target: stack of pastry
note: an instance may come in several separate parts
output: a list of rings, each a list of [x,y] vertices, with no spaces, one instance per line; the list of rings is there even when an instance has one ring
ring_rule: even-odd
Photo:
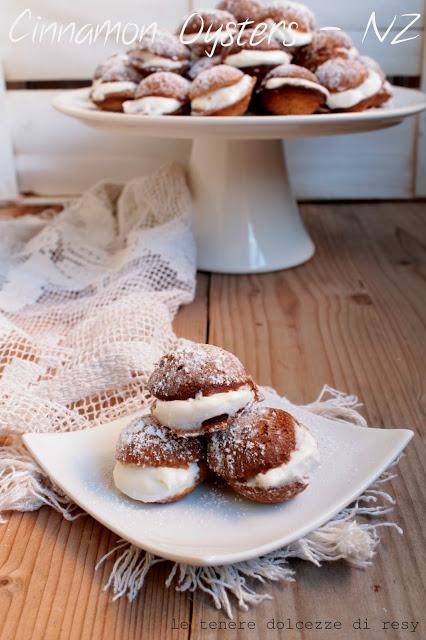
[[[132,498],[147,503],[163,503],[176,501],[191,492],[210,474],[218,476],[240,495],[257,502],[276,503],[291,499],[307,487],[312,470],[317,466],[319,459],[317,444],[309,430],[288,413],[280,409],[265,407],[257,387],[240,362],[233,354],[213,345],[193,344],[161,357],[149,380],[148,386],[154,400],[149,416],[137,418],[123,430],[117,444],[114,480],[118,489]]]
[[[376,62],[358,53],[348,35],[340,30],[321,30],[312,11],[298,2],[280,0],[264,3],[259,0],[222,0],[216,9],[195,11],[185,19],[175,33],[159,32],[145,35],[128,53],[114,56],[97,68],[90,97],[100,109],[145,115],[241,116],[249,110],[253,113],[279,115],[308,115],[316,113],[362,111],[372,107],[379,107],[391,97],[391,89],[382,70]]]

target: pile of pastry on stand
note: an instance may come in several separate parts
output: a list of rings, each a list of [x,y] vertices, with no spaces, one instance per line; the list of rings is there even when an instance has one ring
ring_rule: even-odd
[[[210,475],[218,477],[241,496],[260,503],[278,503],[292,499],[307,487],[312,473],[319,463],[319,454],[316,441],[308,429],[287,412],[264,405],[258,388],[234,355],[216,346],[203,344],[193,344],[162,356],[147,384],[154,399],[150,415],[134,419],[121,433],[116,448],[116,461],[113,474],[116,487],[127,496],[145,503],[164,503],[175,502],[191,492]]]
[[[259,114],[288,115],[359,111],[383,105],[391,96],[391,88],[380,66],[372,59],[359,54],[348,35],[340,30],[330,31],[318,29],[315,17],[309,8],[296,2],[278,1],[264,5],[260,0],[223,0],[216,10],[199,10],[184,20],[175,34],[165,32],[147,33],[126,53],[113,56],[96,69],[90,98],[99,109],[142,115],[241,116],[248,111]]]

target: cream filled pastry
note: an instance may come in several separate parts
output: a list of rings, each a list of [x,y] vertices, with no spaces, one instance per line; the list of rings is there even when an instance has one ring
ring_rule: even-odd
[[[236,68],[226,65],[218,65],[199,74],[194,81],[190,92],[191,102],[191,115],[211,116],[237,116],[242,115],[247,111],[252,95],[256,79]]]
[[[317,443],[308,429],[285,411],[266,407],[258,402],[251,405],[237,416],[226,431],[214,433],[209,438],[207,459],[209,467],[229,484],[237,493],[257,502],[274,503],[286,501],[294,497],[307,487],[311,479],[312,474],[319,464],[319,453]]]
[[[300,47],[309,44],[313,39],[316,27],[316,23],[314,15],[311,10],[304,5],[297,2],[285,1],[278,0],[267,5],[259,17],[259,23],[265,22],[269,28],[271,37],[278,39],[281,43],[288,47]]]
[[[239,23],[243,23],[246,21],[255,21],[260,17],[262,10],[262,2],[259,0],[224,0],[217,5],[218,9],[227,11],[233,15]]]
[[[282,65],[275,68],[265,76],[257,93],[257,100],[261,108],[266,112],[275,115],[307,115],[315,113],[324,105],[328,97],[328,91],[321,85],[316,76],[307,69],[294,65]]]
[[[193,13],[186,18],[180,27],[178,33],[180,40],[187,45],[196,56],[211,55],[220,55],[223,48],[231,45],[237,31],[237,18],[227,11],[216,9],[210,10],[199,10]]]
[[[328,61],[318,67],[316,74],[321,84],[327,88],[329,92],[326,105],[331,111],[338,111],[359,112],[371,107],[378,106],[378,97],[383,85],[383,79],[377,71],[369,68],[360,58],[347,59],[341,58],[336,58]]]
[[[101,109],[109,111],[122,111],[122,105],[127,100],[133,99],[136,89],[141,79],[140,73],[131,65],[126,57],[117,56],[115,60],[111,59],[111,63],[105,63],[95,71],[95,80],[91,88],[90,97],[93,103]]]
[[[133,65],[141,72],[144,77],[159,71],[168,71],[182,75],[186,73],[190,65],[190,50],[174,35],[166,32],[158,31],[154,34],[145,33],[142,39],[134,45],[132,49],[128,52],[129,57]]]
[[[362,62],[366,65],[368,69],[374,71],[379,74],[382,80],[382,85],[381,89],[377,95],[375,99],[375,106],[380,106],[388,101],[392,98],[393,94],[392,87],[387,80],[384,72],[380,66],[377,61],[367,56],[362,56],[361,58]]]
[[[239,360],[232,354],[214,345],[192,344],[163,356],[153,371],[148,382],[148,388],[155,399],[152,409],[153,416],[163,425],[177,434],[191,436],[226,428],[230,419],[249,404],[258,398],[258,392],[256,387]]]
[[[116,462],[113,473],[114,483],[120,491],[133,499],[146,503],[166,503],[176,501],[194,490],[205,479],[206,471],[202,443],[196,438],[179,438],[171,434],[169,430],[161,426],[151,417],[142,417],[135,420],[122,431],[116,446]]]
[[[258,37],[255,31],[250,29],[246,29],[235,42],[224,58],[224,64],[238,68],[244,72],[260,80],[273,68],[282,64],[288,64],[291,60],[291,56],[282,44],[277,39],[270,39],[266,36],[262,37]]]
[[[294,61],[296,64],[307,68],[314,73],[318,67],[330,59],[339,57],[348,58],[356,57],[359,53],[354,47],[352,40],[344,31],[317,31],[314,35],[311,43],[297,50]]]
[[[191,83],[186,79],[179,75],[169,72],[157,72],[143,79],[137,88],[133,100],[123,103],[123,111],[128,114],[147,115],[181,115],[189,112],[189,94]]]

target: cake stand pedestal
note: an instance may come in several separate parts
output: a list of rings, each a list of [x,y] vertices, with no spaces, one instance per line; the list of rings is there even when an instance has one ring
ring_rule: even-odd
[[[290,186],[283,146],[279,140],[237,140],[196,138],[193,144],[189,173],[195,208],[194,231],[198,249],[198,265],[201,270],[231,273],[271,271],[296,266],[310,259],[314,252],[314,245],[304,227]]]
[[[284,150],[281,140],[298,137],[324,136],[364,132],[394,126],[404,119],[426,109],[426,97],[422,92],[394,87],[394,97],[383,109],[373,109],[360,113],[327,114],[308,116],[257,116],[229,117],[143,116],[104,112],[97,109],[88,101],[89,89],[73,90],[61,93],[53,101],[55,108],[94,127],[153,137],[184,138],[194,140],[189,167],[189,178],[194,200],[194,232],[197,245],[199,269],[219,273],[260,273],[294,267],[310,259],[314,252],[314,245],[302,223],[289,181]]]

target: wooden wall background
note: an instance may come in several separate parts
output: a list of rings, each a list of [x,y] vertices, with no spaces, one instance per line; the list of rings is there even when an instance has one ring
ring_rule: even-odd
[[[27,39],[15,44],[9,43],[8,32],[13,20],[28,6],[35,17],[41,15],[45,22],[101,23],[106,20],[146,24],[155,21],[166,28],[173,28],[184,14],[198,6],[190,0],[102,0],[3,0],[0,9],[0,200],[11,200],[24,193],[47,198],[78,194],[97,180],[104,178],[124,180],[152,169],[170,159],[187,161],[191,142],[145,139],[92,130],[57,113],[49,106],[58,84],[78,84],[89,79],[97,62],[118,49],[114,41],[104,45],[33,44]],[[288,141],[290,172],[299,199],[409,198],[426,195],[426,118],[413,118],[396,128],[369,134]],[[342,3],[335,0],[307,0],[322,25],[336,25],[348,31],[361,51],[376,58],[395,81],[410,86],[426,86],[426,72],[424,26],[426,0],[411,0],[408,7],[406,0],[360,0]],[[382,44],[370,33],[363,45],[362,38],[369,16],[374,9],[380,30],[386,30],[394,16],[398,18],[387,40]],[[395,46],[389,43],[407,22],[406,13],[420,13],[423,17],[407,35],[419,35],[416,39]],[[203,0],[202,7],[215,6],[215,0]]]

